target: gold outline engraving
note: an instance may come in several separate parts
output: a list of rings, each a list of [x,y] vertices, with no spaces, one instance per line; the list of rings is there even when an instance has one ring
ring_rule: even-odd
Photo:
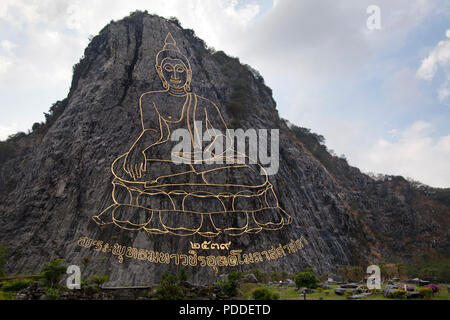
[[[113,186],[112,197],[114,203],[92,218],[99,225],[113,224],[125,230],[144,230],[151,234],[172,234],[180,236],[190,236],[196,234],[211,238],[223,234],[237,236],[247,233],[258,233],[264,230],[279,230],[292,221],[292,217],[279,206],[278,199],[268,178],[267,170],[255,161],[253,167],[246,164],[245,160],[250,160],[248,156],[235,150],[230,145],[218,155],[211,151],[217,136],[211,138],[212,142],[204,149],[210,151],[211,158],[196,160],[196,148],[201,148],[201,138],[196,119],[200,117],[204,121],[206,129],[214,129],[210,115],[214,115],[222,129],[228,134],[227,127],[218,107],[210,100],[191,92],[190,83],[193,76],[189,60],[178,48],[170,32],[166,36],[164,46],[156,55],[156,71],[161,79],[164,90],[144,92],[139,99],[139,107],[142,131],[128,152],[121,155],[113,161],[110,168],[114,178],[112,182]],[[170,159],[151,158],[151,149],[170,141],[171,127],[178,125],[184,125],[185,121],[194,149],[189,155],[195,161],[188,164],[189,170],[153,177],[146,179],[150,166],[157,164],[173,164],[173,155],[183,159],[187,154],[172,155]],[[213,183],[210,174],[215,171],[234,169],[245,170],[247,174],[262,175],[264,181],[258,185],[250,185],[226,183]],[[157,94],[161,94],[184,99],[179,118],[173,115],[163,115],[151,97]],[[162,216],[179,214],[194,216],[198,221],[195,227],[177,226],[169,226]],[[240,215],[246,223],[234,227],[217,225],[219,220],[233,215]],[[121,218],[120,214],[116,214],[116,210],[138,210],[142,221],[136,222]],[[146,125],[144,108],[151,106],[160,128],[151,128]],[[166,201],[165,207],[149,207],[142,204],[142,199],[161,199]],[[197,176],[201,178],[201,182],[191,183],[170,182],[170,178]],[[226,165],[199,170],[199,166],[213,162],[219,158],[226,159]],[[240,209],[236,203],[245,200],[252,201],[260,206],[249,209]],[[186,204],[192,201],[205,201],[201,211],[190,208]],[[276,214],[279,220],[266,222],[262,219],[267,213]],[[207,201],[213,201],[219,209],[205,209]],[[132,160],[135,153],[143,160],[135,164]],[[152,137],[151,143],[146,144],[145,139]],[[175,199],[181,199],[181,206],[177,205]],[[128,196],[128,201],[120,200]],[[222,190],[215,193],[215,189]],[[144,106],[143,99],[147,101]]]

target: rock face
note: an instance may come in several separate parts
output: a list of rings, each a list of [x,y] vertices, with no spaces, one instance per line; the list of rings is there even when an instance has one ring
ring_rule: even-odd
[[[8,248],[10,255],[7,270],[11,273],[35,272],[48,260],[60,257],[67,263],[81,266],[83,275],[108,274],[112,285],[150,285],[156,283],[165,270],[175,271],[185,267],[193,284],[215,281],[217,274],[256,268],[269,272],[282,270],[293,271],[311,267],[317,272],[336,272],[338,265],[378,263],[397,257],[406,261],[422,251],[449,247],[449,207],[412,188],[406,180],[396,177],[388,181],[377,181],[348,165],[345,160],[330,156],[328,161],[319,160],[300,138],[279,118],[271,92],[257,72],[220,52],[211,51],[189,30],[184,30],[175,22],[145,13],[138,12],[120,21],[110,23],[92,40],[79,64],[75,66],[72,84],[67,99],[55,105],[62,111],[45,132],[34,132],[15,141],[13,154],[0,164],[0,242]],[[165,90],[155,69],[155,58],[169,31],[183,55],[189,58],[192,71],[191,91],[217,104],[225,123],[230,127],[280,130],[280,166],[277,174],[269,177],[281,208],[293,219],[280,230],[266,230],[234,236],[224,234],[211,238],[196,234],[189,236],[150,233],[143,229],[129,230],[114,224],[97,225],[92,218],[113,204],[113,176],[110,166],[117,157],[127,152],[142,130],[139,111],[139,98],[143,92]],[[256,184],[261,176],[231,172],[231,180]],[[172,110],[170,103],[159,98],[160,113],[169,115]],[[187,215],[180,214],[175,220],[181,225],[190,224]],[[230,246],[222,250],[211,250],[213,244]],[[192,249],[195,243],[202,245],[199,250]],[[142,216],[138,215],[134,220],[138,224]],[[126,211],[116,217],[127,216]]]

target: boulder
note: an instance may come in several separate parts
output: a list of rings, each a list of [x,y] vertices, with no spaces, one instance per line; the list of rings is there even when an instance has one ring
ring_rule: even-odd
[[[354,289],[358,288],[359,285],[355,283],[346,283],[348,284],[343,284],[339,286],[342,288]]]
[[[397,290],[402,288],[398,285],[387,285],[383,290],[382,292],[384,297],[388,298],[392,298],[393,297],[392,295],[393,291]]]
[[[288,287],[295,287],[295,282],[293,280],[289,279],[288,278],[285,282]]]
[[[246,274],[244,277],[246,281],[246,282],[253,283],[257,283],[258,281],[256,277],[253,273],[249,273],[251,274]]]
[[[301,288],[297,291],[299,294],[306,294],[304,293],[308,294],[314,292],[310,289],[305,287]]]
[[[348,299],[355,300],[361,299],[371,295],[371,293],[366,293],[368,292],[364,293],[348,296]]]
[[[340,295],[344,295],[346,291],[351,291],[353,295],[354,294],[358,292],[359,291],[355,288],[345,288],[339,287],[341,288],[335,288],[334,290],[335,294]]]
[[[331,286],[325,283],[321,283],[317,285],[319,286],[317,287],[324,289],[324,290],[328,290],[331,289]]]
[[[228,281],[228,275],[226,274],[223,274],[219,275],[219,280],[220,282],[224,282]]]

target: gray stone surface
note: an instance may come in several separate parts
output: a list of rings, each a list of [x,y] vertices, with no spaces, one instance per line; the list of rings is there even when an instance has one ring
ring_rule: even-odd
[[[353,288],[343,288],[339,287],[341,288],[335,288],[334,290],[335,294],[340,295],[344,295],[346,291],[351,291],[353,295],[354,294],[360,291],[357,290],[359,289]]]
[[[388,298],[392,298],[393,296],[392,294],[394,290],[401,289],[401,286],[397,285],[388,285],[384,287],[382,292],[384,297]]]
[[[255,275],[251,273],[250,274],[246,274],[244,277],[246,282],[255,283],[259,282],[258,281]]]
[[[234,116],[227,106],[232,92],[235,70],[228,70],[226,65],[236,60],[206,50],[202,41],[174,23],[162,18],[142,13],[135,13],[125,19],[109,24],[92,40],[75,72],[64,111],[45,133],[33,133],[16,142],[13,155],[0,168],[0,242],[10,250],[7,273],[37,272],[46,261],[60,256],[68,264],[80,265],[84,278],[94,274],[108,274],[112,285],[144,285],[157,283],[165,270],[177,272],[179,265],[149,262],[125,258],[121,263],[113,254],[80,247],[76,242],[82,237],[153,251],[185,254],[190,248],[189,241],[202,242],[204,238],[197,236],[190,238],[176,236],[147,234],[143,231],[126,231],[111,225],[99,228],[90,218],[111,205],[112,179],[110,163],[128,150],[140,131],[138,100],[143,92],[163,89],[154,67],[156,54],[169,30],[185,55],[189,57],[193,73],[192,91],[215,102],[219,107],[226,123],[230,126]],[[336,157],[320,162],[279,118],[271,91],[253,70],[241,65],[248,80],[248,95],[254,97],[254,102],[238,119],[242,128],[280,128],[280,167],[277,175],[270,177],[281,207],[293,217],[292,223],[279,231],[268,231],[236,237],[224,236],[214,240],[220,243],[232,241],[231,249],[246,252],[262,251],[304,236],[308,242],[304,249],[280,259],[257,264],[257,268],[265,272],[284,270],[292,272],[310,267],[316,271],[336,274],[338,265],[354,265],[356,260],[362,261],[373,254],[384,257],[398,256],[404,260],[431,245],[444,248],[449,246],[448,230],[438,222],[440,218],[447,219],[448,207],[412,189],[407,181],[397,176],[385,181],[373,179]],[[215,269],[197,266],[186,268],[191,281],[198,283],[214,282],[217,278]],[[262,177],[235,174],[231,178],[244,183],[257,183]],[[256,266],[242,264],[234,268],[247,272]],[[219,269],[218,274],[231,272],[225,267]],[[158,101],[163,105],[169,110],[168,101]],[[185,223],[185,216],[180,216],[180,223]],[[90,258],[88,264],[82,264],[85,258]],[[211,252],[200,252],[206,256]]]
[[[362,299],[371,295],[371,293],[367,292],[363,293],[349,296],[348,295],[348,299],[353,300],[357,300]]]

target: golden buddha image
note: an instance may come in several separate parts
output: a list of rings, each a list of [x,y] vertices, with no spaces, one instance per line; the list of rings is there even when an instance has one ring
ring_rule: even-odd
[[[258,233],[264,230],[279,230],[291,222],[292,218],[280,207],[273,187],[264,168],[259,163],[253,164],[239,160],[248,159],[245,154],[233,152],[234,158],[224,164],[212,163],[209,158],[187,163],[174,163],[172,149],[179,142],[171,140],[171,134],[178,129],[185,129],[189,131],[193,149],[198,151],[198,143],[207,143],[200,149],[208,149],[212,142],[203,142],[199,136],[210,129],[219,130],[225,134],[227,127],[219,109],[213,102],[191,91],[192,70],[188,58],[181,52],[171,34],[167,34],[163,48],[156,54],[156,70],[162,82],[163,90],[142,93],[139,100],[139,107],[142,130],[128,151],[115,159],[111,165],[113,177],[112,204],[92,219],[99,225],[113,224],[125,230],[143,230],[151,234],[170,234],[182,236],[200,235],[204,237],[215,237],[222,234],[236,236],[244,234]],[[212,158],[225,157],[225,152],[230,151],[230,147],[219,154],[211,152]],[[188,156],[195,157],[195,151]],[[186,157],[186,154],[174,156]]]

